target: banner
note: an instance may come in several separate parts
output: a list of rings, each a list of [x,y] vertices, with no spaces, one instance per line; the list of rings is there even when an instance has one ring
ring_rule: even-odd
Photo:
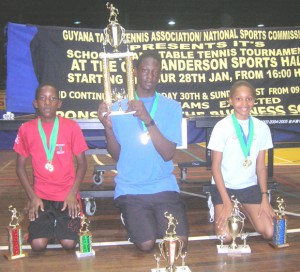
[[[6,108],[5,97],[6,97],[5,93],[0,91],[0,111],[4,111]]]
[[[227,101],[230,87],[235,80],[246,80],[255,86],[257,96],[252,115],[261,116],[272,114],[277,115],[300,115],[300,49],[299,45],[300,27],[287,28],[255,28],[251,29],[235,28],[227,28],[203,30],[167,31],[126,31],[126,38],[130,41],[129,48],[134,54],[135,61],[141,53],[148,50],[158,51],[162,58],[162,72],[157,91],[181,103],[184,117],[213,116],[220,116],[227,115],[231,110]],[[8,47],[7,110],[13,112],[23,112],[30,113],[34,112],[32,104],[36,87],[40,83],[50,82],[58,87],[63,104],[60,114],[66,117],[80,119],[97,118],[97,111],[99,100],[103,99],[103,83],[100,54],[103,50],[104,33],[101,29],[89,29],[19,25],[10,23],[8,27]],[[125,67],[124,60],[117,60],[110,61],[112,88],[126,88]]]

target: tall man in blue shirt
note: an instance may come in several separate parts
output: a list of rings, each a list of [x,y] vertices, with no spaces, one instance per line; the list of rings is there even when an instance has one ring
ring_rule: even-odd
[[[174,168],[172,160],[177,145],[181,143],[181,133],[182,111],[179,103],[163,96],[156,91],[156,86],[160,78],[161,70],[161,57],[156,53],[150,51],[142,54],[137,61],[135,72],[137,80],[135,99],[129,101],[125,98],[121,103],[130,110],[136,113],[115,116],[109,115],[110,109],[105,102],[99,103],[98,116],[106,131],[107,147],[108,151],[117,162],[117,169],[118,173],[115,179],[116,186],[115,191],[115,202],[119,206],[128,235],[130,241],[143,251],[150,251],[154,246],[157,238],[162,238],[166,233],[168,222],[165,217],[165,212],[171,213],[178,222],[176,226],[176,235],[180,237],[186,249],[188,241],[188,224],[184,204],[180,198],[179,189],[176,178],[173,173]],[[118,103],[114,103],[111,110],[118,110]]]

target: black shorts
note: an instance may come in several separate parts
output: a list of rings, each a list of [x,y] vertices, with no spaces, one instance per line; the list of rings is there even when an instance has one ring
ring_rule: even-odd
[[[166,235],[166,231],[168,226],[168,220],[164,215],[165,212],[171,213],[178,222],[175,230],[177,236],[188,236],[188,222],[186,214],[185,205],[181,199],[179,193],[175,192],[163,192],[159,193],[146,195],[125,195],[118,197],[115,201],[116,204],[120,209],[128,235],[129,241],[136,243],[142,243],[149,240],[154,240],[158,238],[162,238]]]
[[[262,200],[261,191],[259,185],[256,185],[241,189],[230,189],[226,188],[227,192],[230,198],[233,194],[241,204],[260,204]],[[223,204],[221,197],[216,186],[217,185],[212,185],[210,190],[212,202],[214,205]]]
[[[58,239],[59,241],[65,239],[70,240],[79,241],[79,234],[81,219],[77,218],[72,219],[69,215],[68,209],[61,211],[64,202],[42,200],[44,204],[44,213],[39,209],[39,217],[34,220],[36,221],[31,221],[28,228],[29,234],[28,241],[30,242],[35,239],[42,238],[47,238],[50,240],[54,238]]]

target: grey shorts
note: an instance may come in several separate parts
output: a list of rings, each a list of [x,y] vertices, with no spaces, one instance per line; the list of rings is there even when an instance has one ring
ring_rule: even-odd
[[[50,240],[56,237],[59,241],[65,239],[77,241],[78,242],[79,238],[78,234],[80,229],[80,218],[75,218],[73,219],[69,216],[68,209],[61,211],[63,206],[63,202],[43,200],[44,206],[44,213],[39,209],[39,217],[34,220],[36,221],[31,221],[28,229],[29,233],[28,240],[30,242],[35,239],[42,238],[47,238]]]
[[[259,185],[256,185],[241,189],[228,189],[227,187],[227,192],[230,198],[233,195],[237,198],[240,203],[249,204],[260,204],[262,200],[261,191]],[[212,185],[210,190],[211,196],[212,201],[214,205],[223,204],[221,197],[217,189],[216,185]]]
[[[145,195],[125,195],[118,197],[115,201],[116,204],[120,209],[128,235],[129,240],[134,243],[142,243],[149,240],[153,240],[161,238],[165,236],[168,225],[168,219],[164,217],[165,212],[171,213],[178,222],[176,226],[176,235],[181,236],[188,236],[188,222],[186,214],[185,203],[181,200],[179,192],[162,192],[160,193]]]

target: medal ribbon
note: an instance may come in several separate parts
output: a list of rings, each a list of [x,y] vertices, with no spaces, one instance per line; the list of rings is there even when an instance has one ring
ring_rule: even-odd
[[[153,120],[154,117],[157,109],[158,103],[158,99],[159,97],[156,91],[155,93],[155,98],[150,111],[150,115]],[[142,121],[142,126],[144,131],[147,132],[148,129],[146,127],[144,121]],[[136,100],[139,100],[139,98],[136,92],[134,94]]]
[[[253,140],[254,132],[253,121],[250,115],[249,120],[249,130],[247,139],[242,128],[239,124],[234,114],[231,114],[235,130],[238,137],[239,142],[243,153],[246,159],[249,154],[250,154],[250,150]]]
[[[47,143],[47,139],[43,128],[41,123],[41,119],[39,117],[38,122],[38,128],[40,136],[42,140],[43,145],[46,155],[48,162],[52,163],[52,161],[54,154],[57,140],[59,124],[58,117],[56,117],[54,123],[50,137],[49,148],[48,147]]]

